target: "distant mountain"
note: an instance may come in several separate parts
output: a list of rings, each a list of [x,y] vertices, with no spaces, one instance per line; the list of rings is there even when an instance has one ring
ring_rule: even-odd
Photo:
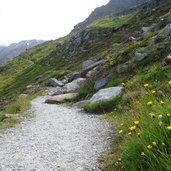
[[[18,43],[14,43],[6,47],[1,47],[0,45],[0,63],[1,63],[7,60],[10,60],[15,57],[26,51],[26,50],[31,48],[35,46],[45,42],[46,41],[40,40],[25,40],[23,41],[22,41]]]
[[[4,46],[0,46],[0,51],[6,47]]]
[[[90,14],[86,20],[80,23],[75,26],[73,31],[77,31],[85,27],[94,21],[104,16],[110,15],[112,14],[116,14],[125,10],[125,9],[128,10],[128,9],[138,5],[140,5],[149,1],[154,1],[154,3],[158,3],[163,0],[110,0],[109,3],[103,6],[97,8]]]

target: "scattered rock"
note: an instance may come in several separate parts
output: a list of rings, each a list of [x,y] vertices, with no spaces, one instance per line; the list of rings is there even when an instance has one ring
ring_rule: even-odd
[[[156,48],[159,50],[164,49],[168,44],[169,46],[170,42],[161,42],[156,44]]]
[[[22,118],[23,117],[19,114],[5,114],[5,115],[4,119],[13,118],[13,119],[17,119],[17,120]]]
[[[19,99],[24,99],[29,95],[25,94],[20,94],[19,97]]]
[[[136,62],[140,62],[141,61],[148,56],[147,51],[148,50],[144,47],[142,47],[142,48],[137,51],[139,52],[136,52],[134,58]]]
[[[146,57],[147,57],[147,53],[144,54],[140,53],[135,53],[135,54],[134,58],[136,62],[140,62],[141,61]]]
[[[162,31],[158,34],[157,38],[159,39],[163,38],[164,39],[169,37],[167,36],[171,36],[171,24],[167,24],[169,25],[166,25]]]
[[[132,36],[128,38],[128,41],[131,42],[135,42],[136,40],[137,39]]]
[[[162,65],[162,66],[166,66],[171,65],[171,54],[170,54],[163,60]]]
[[[126,63],[118,65],[116,68],[117,73],[119,74],[123,73],[127,71],[129,67],[128,62],[126,62]]]
[[[99,60],[101,61],[96,62],[88,67],[82,71],[81,75],[83,76],[81,77],[85,77],[87,73],[87,72],[100,65],[106,62],[103,60]]]
[[[85,106],[85,105],[89,103],[89,100],[86,100],[78,102],[72,105],[75,106],[73,107],[81,108]]]
[[[96,81],[94,87],[95,90],[98,90],[107,84],[109,79],[106,77],[104,78],[103,78],[99,80]]]
[[[81,78],[81,73],[79,72],[72,72],[74,73],[70,73],[64,76],[64,78],[62,82],[64,81],[66,83],[70,82],[78,78]]]
[[[58,80],[54,78],[50,78],[47,82],[46,85],[49,86],[56,87],[58,86],[61,87],[65,85],[60,81],[58,81]]]
[[[74,92],[80,88],[85,86],[86,80],[86,78],[79,78],[75,80],[70,83],[66,84],[63,88],[63,91],[67,93],[69,93]]]
[[[94,95],[90,100],[90,103],[104,102],[105,101],[110,100],[118,96],[122,91],[123,87],[112,87],[110,88],[102,89],[100,90],[95,94]]]
[[[98,67],[96,67],[91,70],[87,72],[86,77],[86,78],[97,77],[98,73]]]
[[[36,84],[31,84],[27,86],[26,87],[27,90],[25,91],[28,93],[34,93],[38,91],[40,86]]]
[[[75,98],[78,94],[79,93],[67,93],[69,94],[64,94],[53,96],[49,98],[45,101],[45,103],[52,104],[63,102],[65,100],[71,100]]]
[[[146,33],[152,32],[159,29],[160,28],[159,24],[155,23],[150,26],[148,27],[142,27],[143,34],[148,34]]]
[[[83,70],[87,68],[91,65],[95,63],[93,60],[87,60],[83,62],[82,67]]]

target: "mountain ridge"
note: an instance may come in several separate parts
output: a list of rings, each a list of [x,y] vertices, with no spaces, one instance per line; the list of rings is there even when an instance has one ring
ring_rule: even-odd
[[[10,60],[24,52],[28,49],[29,49],[40,44],[46,42],[42,40],[31,39],[33,40],[24,40],[17,43],[13,43],[8,46],[7,46],[0,48],[0,63],[4,62],[5,61]]]
[[[102,17],[109,15],[120,15],[125,10],[130,11],[128,10],[133,8],[133,7],[137,8],[137,6],[141,6],[142,4],[151,3],[155,3],[155,5],[159,5],[160,3],[166,1],[164,0],[110,0],[107,4],[97,8],[93,11],[91,13],[84,21],[77,24],[72,31],[73,32],[78,31],[78,30],[86,28],[86,26],[90,24],[94,21]]]

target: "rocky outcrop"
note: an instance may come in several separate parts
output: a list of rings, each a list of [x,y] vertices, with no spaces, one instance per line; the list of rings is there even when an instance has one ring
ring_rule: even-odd
[[[141,61],[148,56],[147,49],[144,47],[140,49],[135,53],[134,59],[136,62],[140,62]]]
[[[69,94],[64,94],[53,96],[49,98],[45,101],[45,103],[52,104],[63,102],[65,100],[71,100],[75,98],[78,94],[76,93],[67,93]]]
[[[70,83],[66,84],[63,88],[64,92],[71,93],[69,92],[74,92],[80,88],[85,86],[86,80],[85,78],[79,78],[75,80]]]
[[[96,67],[91,70],[87,72],[86,77],[87,78],[95,77],[96,78],[97,77],[99,72],[98,73],[98,68],[100,67]]]
[[[166,25],[162,31],[158,34],[157,39],[164,39],[168,38],[166,39],[171,40],[171,24],[167,24],[169,25]]]
[[[94,87],[95,90],[98,90],[105,86],[108,82],[109,80],[112,76],[112,74],[109,74],[108,76],[100,79],[95,82]]]
[[[129,67],[129,62],[126,62],[126,63],[118,65],[116,68],[116,72],[119,74],[123,73],[127,71]]]
[[[95,94],[93,96],[90,100],[90,103],[94,103],[103,102],[110,100],[116,97],[121,94],[123,87],[112,87],[110,88],[102,89],[100,90]]]
[[[61,87],[65,85],[60,81],[58,81],[58,80],[54,78],[51,78],[47,81],[46,86],[58,87],[57,86]]]
[[[171,65],[171,54],[170,54],[165,58],[164,59],[162,63],[162,66],[166,66]]]
[[[37,84],[31,84],[27,86],[26,87],[26,93],[31,93],[29,94],[37,92],[39,90],[40,86]]]
[[[20,94],[19,97],[19,99],[24,99],[29,95],[25,94]]]
[[[92,70],[96,67],[105,63],[105,61],[103,60],[99,60],[101,61],[98,61],[94,63],[85,69],[81,72],[82,77],[85,77],[88,72]]]
[[[161,26],[157,23],[152,24],[151,26],[147,27],[142,27],[142,30],[144,35],[150,32],[153,32],[159,29],[160,27]]]
[[[96,63],[92,60],[87,60],[83,62],[82,67],[83,70],[87,68],[93,64]]]

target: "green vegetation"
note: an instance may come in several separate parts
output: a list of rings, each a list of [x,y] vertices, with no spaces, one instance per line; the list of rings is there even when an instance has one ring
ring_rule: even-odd
[[[130,14],[119,18],[115,18],[108,16],[100,19],[92,23],[88,29],[91,33],[93,38],[89,41],[84,42],[73,50],[69,49],[69,42],[62,44],[64,41],[68,41],[72,34],[62,39],[45,43],[44,44],[29,50],[15,59],[0,66],[0,92],[1,108],[4,109],[0,116],[0,127],[11,126],[19,121],[13,118],[5,118],[5,113],[15,114],[19,113],[23,114],[29,107],[32,96],[22,100],[16,98],[19,94],[26,91],[26,86],[32,83],[38,83],[42,88],[47,79],[51,77],[60,78],[65,75],[81,68],[81,63],[87,59],[104,59],[108,61],[100,68],[99,77],[103,78],[107,75],[112,73],[113,77],[105,87],[117,86],[125,83],[124,92],[117,98],[101,103],[88,104],[84,108],[87,112],[107,113],[104,118],[108,120],[118,129],[118,133],[115,138],[112,148],[104,159],[103,166],[103,170],[107,171],[118,170],[138,171],[139,170],[153,170],[157,171],[170,170],[171,166],[171,103],[171,67],[167,67],[163,68],[161,64],[163,60],[171,51],[170,45],[166,43],[159,49],[155,43],[163,43],[161,39],[154,43],[149,43],[161,30],[161,28],[154,32],[150,32],[146,35],[142,35],[140,31],[143,26],[150,26],[151,24],[160,22],[160,17],[169,12],[171,6],[170,1],[152,11],[143,11]],[[93,86],[96,80],[95,78],[88,80],[86,87],[80,90],[78,96],[74,101],[89,99],[95,92]],[[134,58],[136,52],[141,52],[142,50],[149,55],[137,63]],[[124,64],[126,66],[124,71],[118,74],[117,67]],[[131,35],[138,39],[132,42],[128,40]],[[111,33],[111,28],[116,28],[115,33]],[[80,33],[74,33],[75,36]]]
[[[165,79],[163,81],[163,77],[158,77],[158,80],[146,82],[147,78],[144,73],[144,78],[141,73],[146,70],[146,68],[142,71],[137,73],[136,76],[127,82],[126,93],[121,97],[129,99],[129,103],[126,105],[120,105],[116,106],[116,110],[106,115],[105,118],[111,121],[114,125],[118,127],[118,136],[116,141],[113,146],[113,150],[114,154],[110,154],[111,157],[107,159],[105,169],[106,171],[113,170],[113,168],[118,168],[118,170],[126,169],[127,170],[166,170],[170,168],[170,153],[171,155],[170,146],[170,140],[171,134],[170,130],[171,118],[171,108],[170,104],[171,96],[171,81],[169,80],[171,69],[167,71],[159,72]],[[158,74],[158,70],[153,70],[153,74]],[[136,95],[137,91],[141,94]],[[155,64],[152,68],[156,68]],[[114,150],[117,148],[116,153]],[[142,81],[136,81],[137,79]]]
[[[94,103],[90,103],[84,106],[84,110],[91,113],[106,113],[106,112],[114,110],[117,105],[123,105],[128,102],[125,100],[127,99],[123,100],[120,96],[118,97],[117,97],[113,99],[103,102]]]
[[[132,13],[130,14],[125,16],[117,17],[110,16],[106,16],[95,21],[88,26],[91,28],[115,28],[117,29],[126,24],[130,23],[131,20],[134,19],[134,18],[136,14],[137,13]]]

